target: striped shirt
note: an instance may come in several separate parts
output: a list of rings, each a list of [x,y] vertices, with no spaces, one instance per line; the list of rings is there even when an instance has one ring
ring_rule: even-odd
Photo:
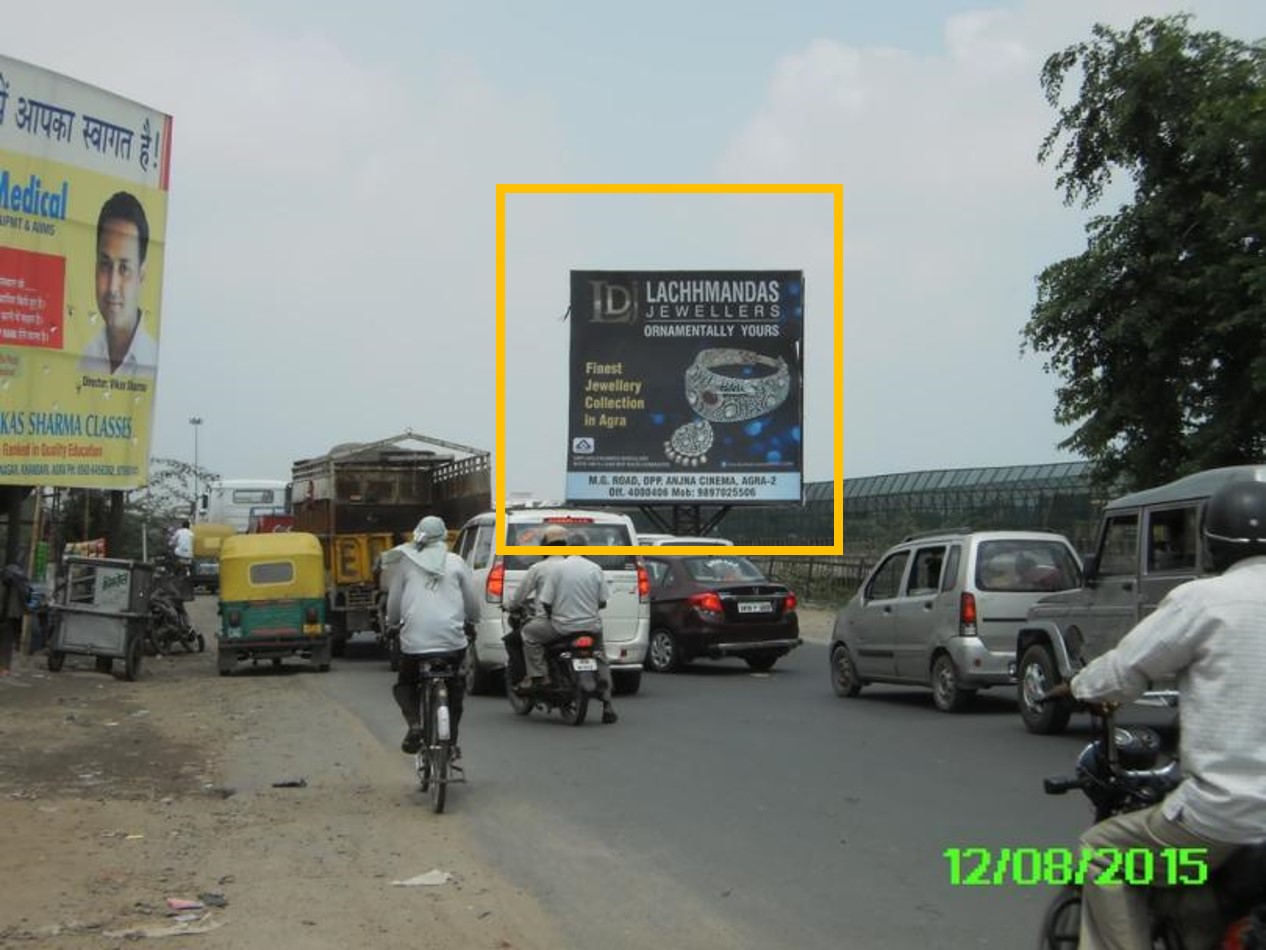
[[[1139,697],[1154,682],[1176,674],[1180,694],[1181,738],[1179,752],[1185,779],[1165,800],[1164,815],[1211,839],[1233,843],[1266,842],[1266,556],[1239,560],[1219,576],[1187,582],[1173,589],[1155,610],[1124,637],[1115,649],[1095,659],[1071,681],[1073,696],[1084,701],[1129,702]]]

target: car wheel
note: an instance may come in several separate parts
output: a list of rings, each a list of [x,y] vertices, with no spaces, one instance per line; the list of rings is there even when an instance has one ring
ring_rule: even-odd
[[[1066,700],[1058,700],[1039,703],[1036,698],[1061,681],[1054,660],[1048,647],[1043,644],[1034,644],[1027,648],[1022,655],[1017,676],[1017,699],[1021,716],[1027,729],[1034,734],[1051,735],[1062,733],[1066,728],[1072,713],[1072,703]]]
[[[931,671],[931,683],[934,702],[937,708],[943,712],[959,712],[967,707],[975,694],[974,690],[963,688],[958,681],[958,672],[950,656],[945,653],[940,653],[933,663]]]
[[[854,663],[847,647],[842,643],[837,643],[832,649],[830,657],[832,686],[837,696],[849,698],[858,696],[864,684],[859,677]]]
[[[503,685],[504,677],[498,677],[495,672],[482,669],[479,664],[477,646],[472,643],[468,653],[466,671],[466,689],[468,694],[475,695],[488,695],[497,692],[499,686]]]
[[[612,690],[615,695],[634,695],[640,690],[642,675],[640,670],[628,671],[612,671]]]
[[[648,649],[646,664],[651,671],[658,673],[671,673],[680,669],[683,664],[680,648],[676,639],[672,632],[664,628],[658,628],[651,633]]]
[[[766,672],[772,669],[778,658],[778,654],[753,654],[744,658],[750,669],[755,672]]]

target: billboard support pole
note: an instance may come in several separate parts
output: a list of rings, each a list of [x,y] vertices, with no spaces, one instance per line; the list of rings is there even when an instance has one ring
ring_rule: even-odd
[[[673,505],[666,508],[640,504],[639,510],[655,527],[663,532],[681,536],[700,537],[705,536],[719,525],[724,518],[731,512],[733,506],[727,505],[719,506],[715,513],[704,521],[702,505]]]

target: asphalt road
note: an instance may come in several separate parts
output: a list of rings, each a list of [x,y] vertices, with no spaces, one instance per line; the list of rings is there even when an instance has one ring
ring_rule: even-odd
[[[946,847],[1069,847],[1090,816],[1082,796],[1045,797],[1041,778],[1068,772],[1089,733],[1083,717],[1062,737],[1033,737],[1023,729],[1010,696],[981,694],[970,711],[954,717],[936,712],[925,690],[870,687],[858,699],[840,700],[830,691],[825,645],[809,642],[767,674],[751,674],[740,661],[698,662],[681,675],[645,675],[639,695],[619,698],[620,723],[567,727],[554,715],[518,718],[501,697],[469,697],[461,736],[470,783],[451,790],[448,814],[432,816],[419,798],[419,821],[458,821],[471,832],[488,860],[544,903],[578,947],[900,948],[963,947],[1013,948],[1032,945],[1051,887],[1012,885],[969,887],[951,885]],[[329,675],[308,680],[353,710],[385,744],[398,745],[404,729],[388,693],[393,674],[363,634]],[[1161,723],[1170,715],[1147,709],[1131,716],[1134,721]],[[411,759],[401,754],[402,781],[407,781]]]

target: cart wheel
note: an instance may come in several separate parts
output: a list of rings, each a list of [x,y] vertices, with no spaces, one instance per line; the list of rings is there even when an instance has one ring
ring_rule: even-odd
[[[112,660],[110,657],[98,656],[95,661],[96,670],[101,673],[109,674],[112,670]]]
[[[63,667],[65,659],[65,653],[60,651],[49,651],[47,658],[47,669],[51,672],[60,672]]]
[[[140,638],[133,637],[129,642],[124,662],[124,679],[128,681],[134,681],[138,678],[142,661],[142,644]]]
[[[206,648],[206,641],[204,635],[198,633],[196,636],[197,652],[200,653],[204,652]]]

